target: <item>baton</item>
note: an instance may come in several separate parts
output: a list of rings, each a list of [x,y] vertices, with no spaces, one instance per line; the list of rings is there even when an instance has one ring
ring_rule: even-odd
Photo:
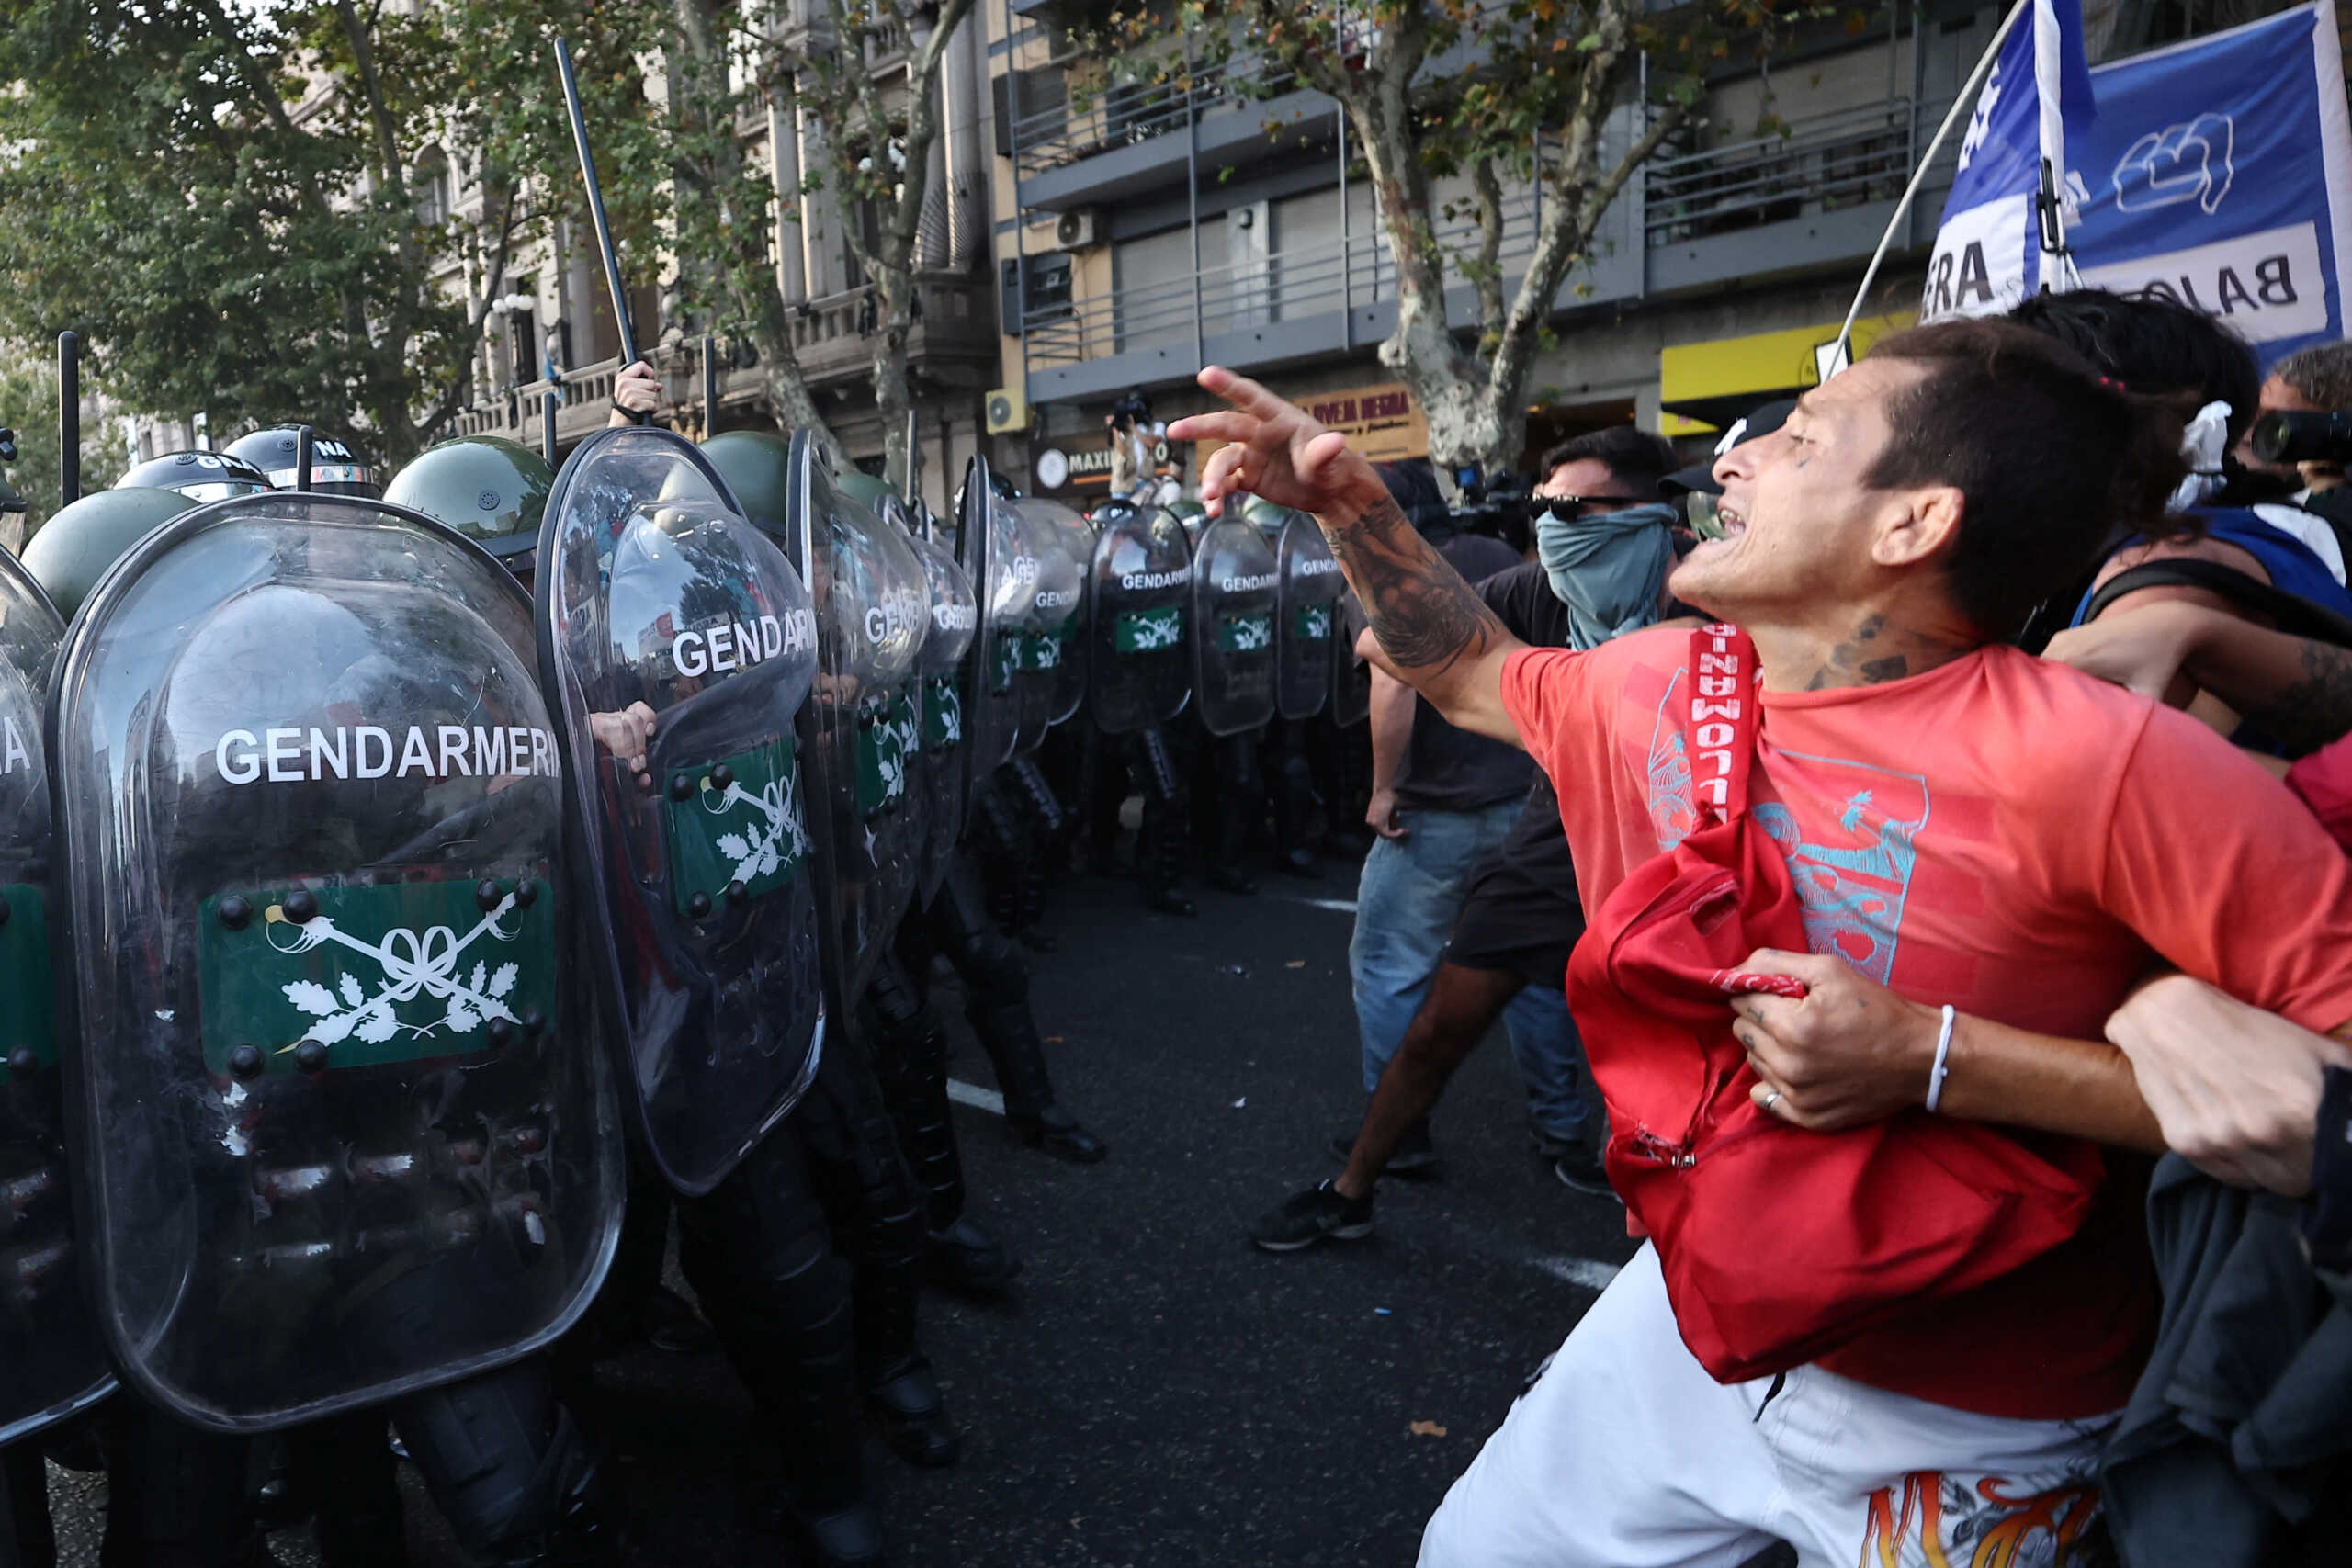
[[[59,426],[61,463],[61,507],[71,505],[80,498],[79,341],[75,332],[62,332],[58,338]]]
[[[718,405],[718,379],[715,360],[715,338],[707,333],[703,338],[701,360],[704,438],[707,442],[716,432],[716,415]]]
[[[306,423],[298,428],[294,490],[299,492],[307,492],[311,490],[314,461],[314,432],[311,426]]]
[[[551,469],[557,466],[559,450],[557,423],[560,401],[558,392],[551,389],[542,393],[542,456]]]
[[[585,124],[567,40],[559,36],[553,46],[579,159],[591,218],[600,249],[618,339],[620,362],[623,367],[637,362],[639,355],[619,264],[613,240]],[[629,412],[631,422],[641,424],[650,423],[650,415]]]

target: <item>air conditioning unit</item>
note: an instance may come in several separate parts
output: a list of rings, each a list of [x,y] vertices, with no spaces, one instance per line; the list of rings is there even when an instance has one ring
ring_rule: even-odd
[[[1029,414],[1023,391],[1012,388],[1001,388],[988,392],[985,402],[986,430],[990,434],[1022,434],[1027,430]]]
[[[1080,251],[1092,248],[1103,243],[1103,226],[1101,209],[1093,208],[1079,208],[1065,211],[1059,215],[1056,227],[1056,243],[1057,248],[1066,251]]]

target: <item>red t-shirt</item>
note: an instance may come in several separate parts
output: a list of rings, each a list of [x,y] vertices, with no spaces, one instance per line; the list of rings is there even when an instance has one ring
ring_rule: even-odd
[[[1764,693],[1749,810],[1788,855],[1813,952],[1837,954],[1901,995],[2042,1033],[2094,1041],[2137,978],[2162,963],[2322,1032],[2352,1021],[2352,863],[2278,782],[2197,721],[2062,666],[1993,646],[1916,678],[1858,689]],[[2135,1180],[2114,1180],[2083,1235],[2022,1270],[1824,1358],[1828,1369],[1893,1391],[1984,1414],[2051,1419],[2088,1417],[2123,1405],[2145,1356],[2156,1308]],[[1696,821],[1680,733],[1666,706],[1688,680],[1689,631],[1665,627],[1620,638],[1589,653],[1531,649],[1510,659],[1501,682],[1508,713],[1556,789],[1586,908],[1598,909],[1631,868],[1676,844]]]

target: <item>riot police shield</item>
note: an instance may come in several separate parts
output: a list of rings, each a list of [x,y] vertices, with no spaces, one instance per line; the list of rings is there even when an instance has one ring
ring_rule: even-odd
[[[930,626],[923,642],[919,667],[922,685],[920,739],[921,784],[925,795],[926,836],[918,891],[926,904],[942,885],[962,834],[970,783],[970,752],[965,735],[963,686],[967,663],[978,638],[980,608],[964,572],[945,547],[926,535],[927,528],[910,525],[908,536],[922,561],[929,589]]]
[[[819,660],[815,731],[821,755],[811,760],[830,811],[837,927],[841,935],[842,996],[854,1005],[912,900],[921,874],[926,838],[924,799],[910,775],[919,758],[921,650],[930,624],[929,587],[922,563],[903,531],[885,525],[869,509],[836,490],[805,437],[794,441],[786,534],[808,538],[815,562]]]
[[[1334,682],[1333,659],[1337,626],[1337,602],[1347,588],[1337,561],[1314,519],[1295,511],[1285,519],[1277,536],[1276,553],[1281,580],[1276,631],[1276,708],[1283,718],[1302,721],[1321,712],[1330,698]]]
[[[597,977],[624,1092],[647,1153],[673,1187],[689,1195],[710,1191],[795,1105],[814,1074],[826,1031],[817,928],[827,913],[815,874],[794,722],[813,684],[817,660],[814,614],[807,590],[776,545],[750,523],[697,447],[666,430],[630,427],[597,433],[572,454],[548,496],[537,545],[537,606],[543,679],[571,783],[578,889],[587,908],[587,957]]]
[[[1371,668],[1354,650],[1369,623],[1357,594],[1351,588],[1344,592],[1336,603],[1336,640],[1334,648],[1330,712],[1333,723],[1343,728],[1363,722],[1368,717],[1371,688]]]
[[[1086,688],[1086,646],[1083,635],[1084,585],[1092,553],[1093,530],[1069,508],[1051,501],[1030,498],[1002,504],[1015,512],[1037,564],[1033,622],[1025,630],[1021,646],[1022,717],[1016,755],[1035,752],[1047,729],[1070,718],[1083,701]]]
[[[40,588],[14,558],[0,550],[0,1180],[8,1195],[11,1220],[0,1258],[0,1444],[13,1443],[95,1403],[114,1386],[96,1324],[81,1287],[81,1266],[64,1146],[62,1088],[51,948],[52,843],[44,715],[51,669],[64,626]]]
[[[1230,511],[1203,529],[1194,560],[1193,639],[1195,696],[1201,721],[1213,736],[1228,736],[1268,723],[1274,714],[1275,620],[1279,601],[1279,573],[1275,555],[1259,528]]]
[[[972,780],[976,782],[1012,758],[1020,738],[1022,639],[1034,619],[1038,564],[1023,521],[1000,494],[984,458],[976,454],[968,462],[965,481],[957,498],[957,558],[981,607],[973,654],[967,663],[964,716]]]
[[[1097,535],[1088,574],[1089,708],[1096,726],[1107,735],[1124,735],[1174,719],[1190,697],[1193,672],[1187,633],[1192,606],[1192,552],[1180,518],[1165,509],[1142,510],[1123,502],[1099,508],[1094,516]]]
[[[118,1364],[146,1398],[198,1427],[236,1433],[294,1425],[490,1370],[548,1345],[585,1310],[616,1244],[624,1181],[614,1089],[574,984],[562,840],[561,759],[537,682],[529,603],[497,562],[442,524],[377,502],[298,493],[256,495],[191,511],[141,539],[90,594],[67,634],[52,688],[51,793],[76,1029],[68,1060],[70,1172],[90,1230],[92,1303]]]

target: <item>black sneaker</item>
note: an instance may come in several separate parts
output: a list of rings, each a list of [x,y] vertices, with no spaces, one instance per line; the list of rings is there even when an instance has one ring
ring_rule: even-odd
[[[1264,1216],[1252,1228],[1250,1239],[1259,1248],[1275,1253],[1302,1249],[1325,1239],[1351,1240],[1367,1236],[1373,1229],[1373,1202],[1370,1197],[1355,1201],[1336,1191],[1328,1180],[1290,1198]]]
[[[1553,1168],[1556,1179],[1564,1185],[1575,1190],[1591,1195],[1617,1200],[1617,1196],[1609,1180],[1600,1160],[1583,1145],[1577,1145],[1554,1161]]]
[[[1416,1122],[1403,1135],[1383,1169],[1377,1174],[1410,1180],[1432,1180],[1442,1175],[1443,1162],[1435,1150],[1426,1120]],[[1326,1146],[1342,1165],[1350,1161],[1361,1127],[1361,1123],[1338,1133]]]

